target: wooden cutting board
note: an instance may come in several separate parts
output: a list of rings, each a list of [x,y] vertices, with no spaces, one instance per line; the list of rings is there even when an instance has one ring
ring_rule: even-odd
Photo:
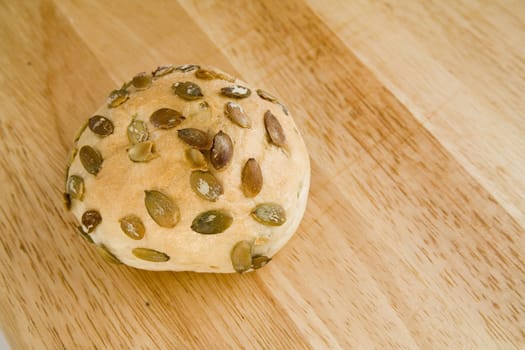
[[[187,349],[347,349],[351,348],[458,349],[525,348],[525,1],[493,1],[319,1],[109,1],[80,2],[71,0],[11,1],[0,1],[0,278],[0,325],[13,349]],[[286,100],[312,154],[312,186],[307,211],[297,234],[266,268],[244,275],[151,272],[107,264],[76,235],[73,217],[63,210],[61,200],[65,163],[75,132],[114,88],[136,73],[164,63],[212,63]]]

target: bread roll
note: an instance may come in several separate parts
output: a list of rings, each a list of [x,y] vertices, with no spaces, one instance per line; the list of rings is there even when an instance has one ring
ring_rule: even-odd
[[[159,67],[151,73],[140,73],[121,88],[112,92],[107,101],[88,120],[77,136],[68,166],[64,199],[79,223],[79,233],[93,244],[106,260],[142,269],[228,273],[249,271],[262,267],[279,251],[295,232],[305,211],[310,181],[310,167],[308,153],[302,138],[289,112],[275,97],[215,68],[192,65]]]

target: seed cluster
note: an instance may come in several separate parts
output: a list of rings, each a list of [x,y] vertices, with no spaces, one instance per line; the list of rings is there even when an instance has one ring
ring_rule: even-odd
[[[229,135],[221,130],[211,135],[206,131],[195,128],[181,128],[177,130],[177,137],[186,145],[185,155],[192,170],[189,176],[190,187],[199,198],[212,202],[217,202],[224,193],[223,185],[210,169],[209,164],[217,173],[227,168],[234,157],[234,143]],[[224,73],[202,68],[197,65],[174,66],[158,66],[152,73],[141,72],[120,88],[111,92],[107,102],[108,108],[118,108],[136,93],[152,87],[154,80],[174,72],[193,73],[196,78],[202,80],[221,80],[234,83],[236,79]],[[170,195],[156,189],[146,189],[144,193],[144,205],[148,214],[158,226],[173,229],[180,221],[180,210],[176,202]],[[150,140],[148,123],[137,119],[135,114],[125,129],[130,144],[126,151],[131,162],[149,162],[159,157],[154,142]],[[217,93],[225,98],[234,99],[224,103],[224,116],[240,128],[251,129],[252,121],[239,102],[251,96],[251,89],[234,84],[222,87]],[[239,273],[262,267],[272,259],[254,253],[254,247],[269,242],[267,238],[260,237],[252,241],[243,240],[233,245],[230,256],[233,268]],[[205,235],[221,234],[232,225],[234,218],[226,209],[204,211],[196,216],[191,225],[192,231]],[[254,158],[249,158],[244,165],[240,178],[241,188],[246,198],[255,198],[263,188],[263,174],[259,162]],[[286,222],[286,214],[283,207],[275,203],[260,203],[254,207],[250,214],[255,221],[265,226],[280,226]],[[153,128],[166,130],[178,127],[187,119],[181,112],[170,108],[161,108],[150,114],[149,123]],[[78,152],[79,159],[86,172],[95,177],[103,169],[104,158],[100,151],[89,145],[83,145]],[[281,148],[287,147],[285,133],[277,117],[268,110],[261,117],[264,122],[268,143]],[[146,235],[146,228],[139,215],[129,214],[119,219],[121,231],[130,239],[140,241]],[[75,144],[87,126],[99,138],[109,137],[115,130],[113,122],[105,116],[95,115],[89,119],[76,138]],[[67,178],[64,199],[69,210],[72,200],[82,201],[86,190],[83,177],[74,173]],[[173,94],[186,101],[203,99],[204,95],[199,85],[191,81],[177,81],[172,84]],[[98,210],[90,209],[82,215],[79,233],[92,244],[91,234],[103,220]],[[165,262],[171,258],[165,253],[145,247],[136,247],[131,252],[136,258],[152,262]],[[114,263],[122,263],[104,244],[98,244],[97,249],[105,260]],[[272,95],[259,89],[255,91],[261,99],[282,106],[284,113],[288,114],[286,108]],[[208,102],[202,101],[199,106],[204,110],[209,108]],[[75,149],[68,164],[68,170],[77,153]]]

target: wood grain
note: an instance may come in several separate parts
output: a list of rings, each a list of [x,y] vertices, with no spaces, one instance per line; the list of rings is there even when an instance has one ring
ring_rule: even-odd
[[[0,201],[0,325],[13,349],[67,348],[135,349],[168,348],[322,349],[377,348],[429,349],[516,349],[525,347],[525,134],[524,122],[525,60],[525,8],[522,1],[477,1],[449,2],[427,1],[293,1],[235,2],[182,0],[178,2],[40,0],[42,1],[0,1]],[[295,237],[268,266],[253,274],[235,275],[152,272],[108,265],[75,234],[73,218],[62,209],[61,198],[65,161],[77,127],[97,108],[110,90],[134,74],[167,62],[214,64],[285,99],[312,153],[312,188],[306,215]]]

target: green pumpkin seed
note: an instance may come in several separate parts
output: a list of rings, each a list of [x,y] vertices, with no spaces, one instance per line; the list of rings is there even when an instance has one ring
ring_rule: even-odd
[[[158,157],[158,153],[155,153],[154,144],[152,141],[146,141],[144,142],[138,143],[134,145],[128,149],[128,155],[130,160],[134,162],[147,162]]]
[[[195,100],[199,99],[203,97],[202,91],[198,85],[189,81],[184,82],[179,82],[172,84],[172,88],[175,94],[176,95],[186,100]]]
[[[81,222],[82,224],[86,229],[87,233],[92,233],[101,222],[102,218],[99,212],[95,210],[89,210],[85,212],[84,212],[81,218]]]
[[[132,251],[133,255],[140,259],[152,262],[165,262],[169,260],[171,258],[166,254],[152,249],[146,248],[134,248]]]
[[[180,65],[175,68],[178,71],[180,71],[184,73],[190,72],[194,70],[199,69],[200,67],[199,65],[191,64],[183,64],[185,65]]]
[[[77,226],[77,230],[83,239],[90,243],[94,243],[94,242],[90,235],[83,230],[82,226]]]
[[[82,200],[82,199],[84,192],[84,183],[83,178],[77,175],[71,175],[68,179],[66,186],[66,193],[73,199]]]
[[[225,80],[229,82],[234,82],[235,78],[228,75],[224,73],[211,70],[207,70],[203,68],[199,69],[195,72],[195,76],[200,79],[207,80],[212,80],[216,79]]]
[[[135,215],[127,215],[119,220],[120,226],[122,231],[130,238],[135,240],[139,240],[143,238],[145,234],[145,227],[140,218]]]
[[[277,146],[281,147],[285,146],[286,142],[286,138],[283,130],[281,125],[275,116],[268,110],[264,116],[264,121],[266,130],[268,135],[271,142]]]
[[[158,225],[162,227],[171,228],[175,226],[179,221],[180,217],[180,212],[178,207],[175,203],[172,198],[165,194],[159,191],[152,190],[150,191],[145,191],[145,205],[148,212],[151,217]]]
[[[252,257],[252,263],[251,267],[255,270],[260,268],[264,266],[271,261],[271,258],[269,258],[266,256],[259,255],[261,256],[256,256]]]
[[[122,263],[114,254],[110,252],[108,248],[102,244],[96,246],[97,251],[98,251],[103,259],[107,262],[114,264],[122,264]]]
[[[141,120],[133,119],[127,128],[127,134],[129,141],[133,144],[144,142],[148,140],[149,136],[148,128],[146,122]]]
[[[216,170],[221,170],[225,168],[230,162],[233,156],[233,144],[231,139],[225,132],[220,131],[213,137],[213,144],[210,153],[210,161],[213,166]]]
[[[63,195],[62,200],[63,198],[63,203],[64,207],[66,210],[70,210],[72,204],[70,196],[68,193],[64,192]]]
[[[245,196],[250,198],[255,196],[261,191],[263,183],[262,171],[258,163],[254,158],[250,158],[245,164],[242,171],[241,181],[242,185],[243,192]]]
[[[74,142],[76,144],[80,138],[84,131],[88,126],[89,120],[87,120],[77,132],[75,135]]]
[[[273,203],[264,203],[256,206],[251,213],[252,217],[259,222],[265,225],[272,226],[280,226],[286,222],[286,215],[284,209],[280,205]]]
[[[239,104],[232,102],[226,102],[224,112],[227,117],[236,124],[244,128],[251,128],[251,122],[245,113],[243,109]]]
[[[230,254],[232,265],[235,271],[239,273],[242,273],[250,269],[252,265],[252,258],[251,253],[252,247],[249,241],[240,241],[235,244]]]
[[[100,136],[107,136],[112,134],[114,130],[114,127],[112,122],[107,118],[103,116],[97,115],[95,115],[89,119],[88,124],[91,131]]]
[[[209,172],[199,171],[193,171],[190,176],[190,185],[194,192],[200,197],[206,200],[213,201],[213,202],[218,200],[219,196],[223,194],[223,188],[221,184],[214,175]]]
[[[223,87],[221,90],[221,94],[227,97],[240,99],[241,98],[246,98],[250,96],[252,91],[248,88],[243,86],[237,85],[232,85],[234,86]]]
[[[193,231],[203,234],[217,234],[223,232],[231,226],[233,219],[231,215],[227,212],[223,210],[211,210],[202,213],[197,216],[193,221],[191,227]]]
[[[178,126],[182,121],[186,119],[181,113],[175,110],[168,108],[161,108],[152,113],[150,117],[150,121],[155,127],[163,129],[169,129]]]
[[[260,98],[261,98],[270,102],[274,103],[278,103],[278,99],[274,96],[267,92],[261,89],[257,89],[256,91]]]
[[[145,72],[141,72],[134,77],[133,78],[131,82],[132,85],[137,89],[141,90],[149,88],[151,86],[153,78],[151,74]]]
[[[178,130],[178,137],[191,147],[196,148],[202,150],[208,150],[211,148],[212,142],[211,138],[209,137],[207,133],[201,130],[194,128],[187,128]]]
[[[190,162],[192,168],[197,169],[207,169],[207,165],[206,160],[204,156],[200,151],[196,149],[191,148],[186,150],[185,155],[186,155],[186,159]]]
[[[87,172],[93,175],[97,175],[101,168],[102,167],[103,159],[99,151],[95,149],[88,145],[84,145],[86,146],[81,147],[79,153],[79,158],[83,166]]]
[[[120,90],[113,90],[108,97],[108,99],[107,104],[109,108],[113,108],[117,107],[127,101],[129,97],[129,94],[127,90],[123,89],[118,89]]]
[[[172,65],[168,65],[164,66],[158,66],[152,73],[153,78],[158,78],[162,76],[166,75],[174,71],[175,67]]]

